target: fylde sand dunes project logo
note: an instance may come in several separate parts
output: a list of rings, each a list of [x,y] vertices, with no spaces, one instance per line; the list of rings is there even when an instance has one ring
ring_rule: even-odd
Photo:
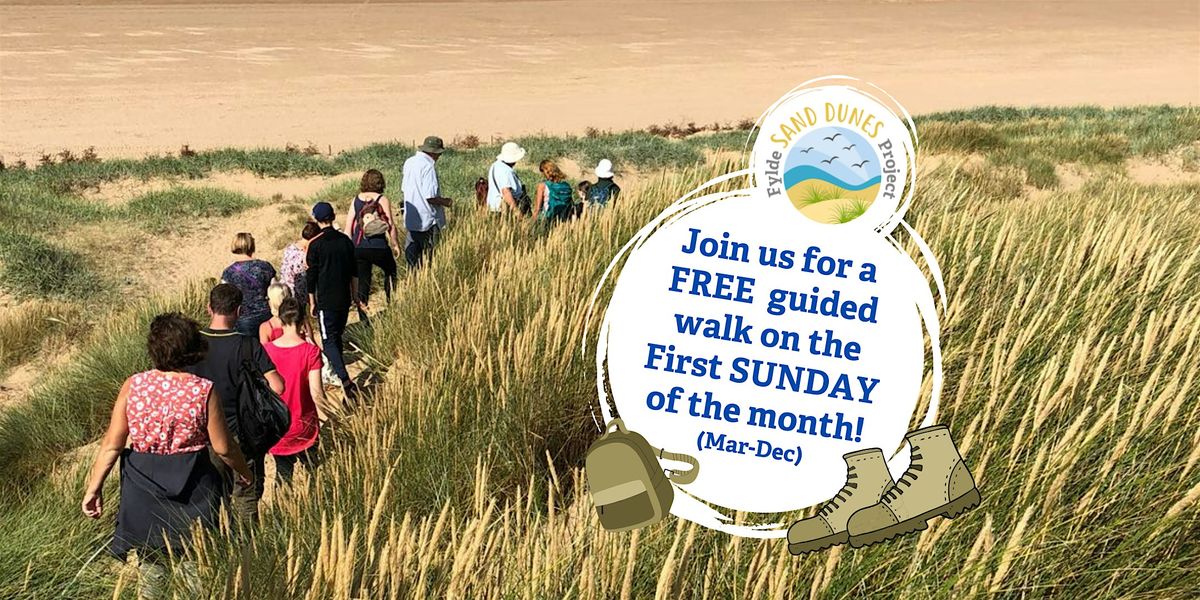
[[[890,215],[902,208],[906,192],[911,189],[914,142],[909,115],[883,91],[860,82],[855,86],[847,85],[843,78],[818,80],[811,85],[798,88],[781,99],[765,116],[755,150],[760,173],[771,197],[786,197],[801,214],[818,223],[835,225],[855,221],[869,212],[875,215]]]

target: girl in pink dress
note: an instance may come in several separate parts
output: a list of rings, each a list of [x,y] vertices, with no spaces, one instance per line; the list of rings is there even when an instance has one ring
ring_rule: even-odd
[[[291,413],[291,428],[269,452],[275,459],[277,480],[289,484],[298,462],[310,467],[314,465],[320,422],[325,419],[321,406],[325,402],[321,377],[322,359],[320,349],[305,337],[303,329],[304,316],[297,301],[293,297],[282,300],[278,313],[282,325],[283,335],[263,346],[285,382],[282,398]]]

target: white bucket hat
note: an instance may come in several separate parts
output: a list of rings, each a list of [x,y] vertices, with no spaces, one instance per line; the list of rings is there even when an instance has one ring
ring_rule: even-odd
[[[610,159],[601,159],[595,169],[595,175],[599,178],[609,178],[613,177],[613,165]]]
[[[502,145],[500,153],[497,155],[497,159],[506,163],[514,163],[522,159],[526,155],[526,150],[514,142],[507,142]]]

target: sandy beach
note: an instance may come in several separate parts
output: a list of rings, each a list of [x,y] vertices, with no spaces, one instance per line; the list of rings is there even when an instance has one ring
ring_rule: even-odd
[[[0,2],[0,158],[30,160],[45,152],[94,146],[101,156],[133,156],[191,148],[308,145],[334,150],[388,139],[413,140],[428,134],[493,136],[525,133],[582,131],[586,127],[621,129],[669,122],[731,120],[755,116],[791,86],[818,75],[855,75],[883,86],[915,113],[986,104],[1018,105],[1200,103],[1200,2],[1176,0],[1148,3],[1097,1],[793,2],[789,1],[551,2],[250,3],[208,4],[99,2],[87,6],[39,5],[4,0]]]

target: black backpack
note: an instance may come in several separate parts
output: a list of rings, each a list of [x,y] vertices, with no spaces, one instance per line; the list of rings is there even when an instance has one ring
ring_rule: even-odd
[[[290,428],[291,418],[289,410],[280,397],[270,387],[264,375],[252,361],[252,338],[243,337],[239,351],[240,367],[240,376],[237,407],[239,444],[245,456],[254,456],[263,454],[280,441]]]

